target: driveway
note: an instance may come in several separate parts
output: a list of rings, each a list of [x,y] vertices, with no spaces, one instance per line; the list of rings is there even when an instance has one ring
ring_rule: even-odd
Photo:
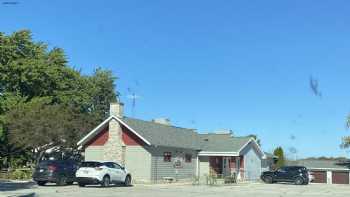
[[[54,197],[59,196],[90,197],[126,196],[131,197],[165,197],[163,196],[172,197],[207,197],[220,195],[222,197],[288,197],[301,197],[305,196],[312,197],[322,197],[326,196],[335,197],[342,197],[350,195],[350,185],[337,185],[315,184],[304,186],[299,186],[284,184],[271,184],[273,185],[256,183],[227,186],[203,186],[181,185],[138,185],[131,187],[115,187],[103,188],[95,186],[80,188],[76,185],[59,187],[54,185],[50,185],[42,187],[35,186],[21,185],[25,188],[18,187],[15,189],[6,189],[7,187],[0,183],[0,196],[19,196],[23,195],[32,196],[47,196]]]

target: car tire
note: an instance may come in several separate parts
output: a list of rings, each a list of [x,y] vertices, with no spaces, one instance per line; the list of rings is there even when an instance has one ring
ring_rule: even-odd
[[[81,183],[78,183],[79,187],[85,187],[85,184]]]
[[[294,182],[296,186],[297,185],[303,185],[304,184],[304,180],[300,177],[297,177]]]
[[[264,177],[263,181],[266,183],[271,184],[273,183],[273,178],[271,176],[268,176]]]
[[[110,177],[107,175],[106,174],[103,178],[101,185],[103,187],[109,187],[110,183]]]
[[[124,182],[124,186],[128,187],[129,186],[131,185],[131,176],[129,175],[127,175]]]
[[[58,186],[62,186],[66,185],[67,181],[66,183],[67,180],[66,177],[63,176],[59,178],[56,183]]]
[[[39,186],[43,186],[48,182],[44,181],[37,181],[37,183]]]
[[[66,182],[68,186],[69,185],[73,185],[74,182],[72,181],[68,181],[70,182]]]

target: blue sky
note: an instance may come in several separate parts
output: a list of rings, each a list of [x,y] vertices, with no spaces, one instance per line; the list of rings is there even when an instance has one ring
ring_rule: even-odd
[[[109,69],[118,77],[117,88],[126,107],[126,114],[132,116],[131,100],[127,98],[129,88],[141,97],[136,100],[135,117],[148,120],[159,117],[168,117],[178,126],[196,128],[200,131],[212,131],[226,129],[233,129],[235,135],[257,134],[261,140],[263,149],[269,151],[279,145],[283,146],[288,154],[289,147],[297,147],[297,157],[318,156],[348,156],[350,152],[340,149],[341,136],[350,135],[350,131],[345,129],[345,119],[350,110],[349,74],[350,70],[350,1],[215,1],[196,0],[159,1],[77,1],[62,0],[50,1],[28,0],[17,0],[18,4],[13,5],[3,4],[4,0],[0,0],[0,31],[8,33],[21,29],[31,29],[35,40],[48,42],[50,47],[62,47],[66,52],[71,65],[89,75],[97,66]],[[322,98],[312,95],[309,84],[310,75],[318,80]]]

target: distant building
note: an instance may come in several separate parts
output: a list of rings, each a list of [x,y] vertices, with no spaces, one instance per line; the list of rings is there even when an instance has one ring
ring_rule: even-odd
[[[292,161],[288,161],[287,164],[290,165],[297,165],[304,166],[309,169],[310,172],[314,177],[315,178],[313,182],[316,183],[340,184],[349,184],[350,176],[350,170],[349,165],[350,163],[342,160],[332,159],[300,159],[302,160]]]

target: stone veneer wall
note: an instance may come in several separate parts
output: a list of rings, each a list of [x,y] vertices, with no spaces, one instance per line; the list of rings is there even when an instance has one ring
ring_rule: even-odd
[[[122,140],[122,130],[121,126],[117,120],[113,119],[109,122],[109,136],[107,141],[104,145],[103,158],[106,161],[113,161],[123,165],[125,164],[125,145]]]

